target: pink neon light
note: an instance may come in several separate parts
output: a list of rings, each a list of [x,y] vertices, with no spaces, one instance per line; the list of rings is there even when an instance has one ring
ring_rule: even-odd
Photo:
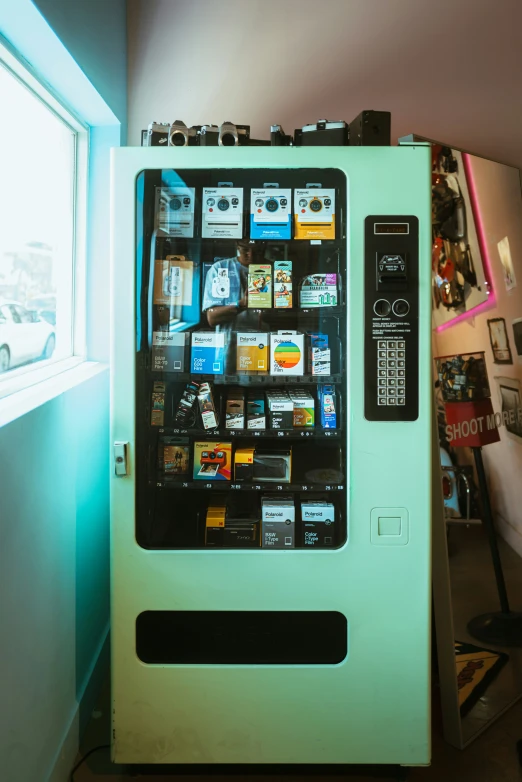
[[[462,153],[462,156],[471,203],[483,265],[485,278],[488,289],[488,296],[487,300],[467,311],[459,315],[455,318],[437,327],[435,332],[440,332],[453,325],[464,320],[474,317],[484,311],[489,310],[496,306],[496,298],[493,283],[492,265],[488,250],[483,222],[481,217],[475,181],[472,173],[471,156],[466,153]]]

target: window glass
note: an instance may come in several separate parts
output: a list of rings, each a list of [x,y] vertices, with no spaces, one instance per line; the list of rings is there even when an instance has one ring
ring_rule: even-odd
[[[11,120],[0,123],[0,299],[1,308],[0,327],[0,381],[13,370],[37,368],[42,360],[51,361],[66,358],[72,354],[74,204],[76,132],[0,62],[0,88],[3,116]]]

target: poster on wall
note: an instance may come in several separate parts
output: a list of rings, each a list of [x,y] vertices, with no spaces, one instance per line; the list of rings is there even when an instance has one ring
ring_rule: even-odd
[[[493,351],[494,363],[501,364],[512,364],[513,362],[504,318],[487,319],[492,351]]]
[[[503,276],[506,290],[509,291],[516,287],[516,279],[508,238],[507,236],[497,243],[498,250],[503,270]]]
[[[483,262],[473,211],[467,171],[472,164],[473,157],[437,144],[432,144],[432,273],[433,313],[433,328],[439,328],[488,300],[488,287],[484,273]]]
[[[498,376],[495,376],[499,394],[499,398],[504,427],[508,436],[517,442],[522,446],[522,405],[520,381],[517,379]]]

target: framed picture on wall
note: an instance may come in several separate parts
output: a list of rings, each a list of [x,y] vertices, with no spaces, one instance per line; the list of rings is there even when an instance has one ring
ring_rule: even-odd
[[[507,291],[514,289],[517,285],[513,262],[510,250],[509,241],[507,236],[497,243],[497,245],[503,271],[504,282]]]
[[[504,423],[504,427],[508,436],[515,440],[522,445],[522,405],[520,381],[518,379],[496,376],[495,377],[497,384]]]
[[[512,321],[513,335],[514,333],[515,348],[518,358],[519,363],[522,363],[522,318],[518,318]]]
[[[501,364],[512,364],[513,362],[504,318],[487,319],[491,346],[493,353],[494,363]]]

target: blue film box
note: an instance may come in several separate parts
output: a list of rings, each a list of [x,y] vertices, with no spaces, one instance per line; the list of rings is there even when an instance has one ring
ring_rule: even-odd
[[[322,428],[337,429],[337,414],[336,410],[337,404],[337,400],[334,386],[330,385],[324,385],[318,387],[320,406],[320,419]]]
[[[208,331],[192,332],[191,371],[194,374],[223,374],[225,363],[225,334]]]

